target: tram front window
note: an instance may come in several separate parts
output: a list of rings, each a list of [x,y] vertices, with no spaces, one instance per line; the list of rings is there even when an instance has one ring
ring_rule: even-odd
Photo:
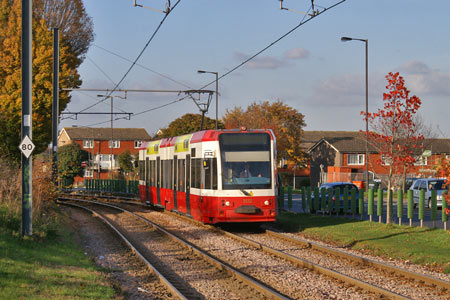
[[[266,133],[231,133],[229,134],[223,134],[219,137],[219,141],[221,149],[222,171],[222,185],[224,190],[237,189],[266,189],[271,188],[271,166],[270,143],[270,136]]]

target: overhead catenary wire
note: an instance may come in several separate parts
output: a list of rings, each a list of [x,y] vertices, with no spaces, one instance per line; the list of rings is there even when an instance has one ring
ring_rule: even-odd
[[[175,83],[190,89],[192,89],[192,87],[186,84],[174,79],[169,76],[156,71],[149,68],[141,64],[136,63],[136,66],[138,66],[155,74],[159,76],[169,80]],[[92,45],[108,53],[128,62],[133,62],[133,61],[122,56],[116,53],[101,46],[94,44]]]
[[[115,86],[112,91],[105,95],[103,99],[94,104],[93,104],[82,110],[79,112],[83,112],[107,100],[108,98],[118,87],[128,75],[134,67],[138,61],[150,44],[162,26],[169,15],[173,10],[178,5],[181,0],[178,0],[174,5],[172,8],[168,9],[167,13],[166,13],[153,33],[139,54],[125,73],[120,80]]]
[[[242,62],[227,72],[220,76],[217,80],[222,79],[238,69],[246,64],[270,48],[295,31],[302,26],[318,16],[331,9],[341,4],[347,0],[340,0],[340,1],[326,8],[323,8],[323,10],[311,15],[308,13],[311,11],[312,7],[308,10],[307,14],[303,17],[299,24],[294,27],[280,37],[258,52]],[[210,85],[216,82],[215,79],[199,89],[205,88]],[[305,18],[310,17],[307,19]]]
[[[314,14],[309,14],[312,8],[310,7],[307,14],[303,17],[299,24],[298,24],[292,28],[284,34],[259,51],[225,73],[217,78],[217,80],[223,79],[225,77],[229,75],[255,58],[279,42],[283,39],[291,34],[299,28],[313,19],[327,11],[341,4],[347,0],[341,0],[336,3],[328,7],[323,7],[323,10],[319,11]],[[132,115],[136,116],[163,108],[179,102],[184,100],[189,96],[186,96],[179,99],[170,102],[160,106],[143,111]],[[212,84],[216,82],[215,79],[198,89],[201,90]],[[173,8],[178,4],[179,0],[174,6]],[[106,121],[99,124],[109,122]],[[98,124],[93,124],[92,126]]]

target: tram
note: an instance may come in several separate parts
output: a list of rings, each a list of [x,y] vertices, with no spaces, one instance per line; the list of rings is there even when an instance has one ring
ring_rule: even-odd
[[[276,172],[276,138],[271,130],[247,130],[243,128],[235,130],[209,130],[201,131],[190,134],[143,143],[139,152],[139,194],[141,201],[153,206],[161,208],[191,217],[204,223],[251,222],[275,222],[277,208],[276,193],[277,189]]]

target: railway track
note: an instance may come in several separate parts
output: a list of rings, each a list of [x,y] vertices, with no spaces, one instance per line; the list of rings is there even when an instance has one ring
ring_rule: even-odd
[[[77,199],[82,204],[76,204],[66,201],[75,201],[75,199],[62,198],[63,203],[85,209],[98,216],[116,232],[125,242],[145,263],[160,279],[169,290],[180,299],[288,299],[288,298],[237,270],[206,253],[197,247],[172,234],[156,224],[128,210],[113,205],[85,200]]]
[[[308,269],[326,278],[331,278],[342,290],[354,290],[359,294],[370,294],[362,297],[362,299],[377,299],[381,297],[385,299],[450,299],[450,283],[442,280],[387,265],[316,244],[303,241],[296,238],[268,230],[263,234],[235,234],[176,215],[184,221],[178,226],[173,226],[170,231],[189,240],[194,244],[207,250],[211,254],[242,270],[253,269],[251,264],[240,264],[227,259],[228,254],[234,250],[222,250],[213,245],[206,243],[201,243],[202,239],[197,236],[187,233],[185,220],[189,220],[192,225],[210,229],[211,234],[234,239],[240,246],[236,246],[236,250],[244,244],[251,251],[263,252],[286,262],[302,269]],[[269,285],[273,286],[276,290],[285,292],[286,285],[292,284],[289,279],[284,285],[270,283],[287,281],[276,276],[259,277],[250,271],[250,275]],[[294,299],[315,298],[328,298],[328,293],[321,288],[317,293],[323,297],[315,295],[299,295],[299,289],[293,288],[294,292],[286,292],[288,296]],[[292,276],[292,271],[287,271],[285,276]],[[165,221],[161,222],[162,218],[158,222],[165,227]],[[349,294],[347,298],[357,298]],[[304,259],[306,252],[309,259]],[[165,212],[173,217],[175,214]],[[266,272],[271,272],[268,268]]]

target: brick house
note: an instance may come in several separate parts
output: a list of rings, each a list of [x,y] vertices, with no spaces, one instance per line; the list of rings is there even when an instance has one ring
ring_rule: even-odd
[[[58,147],[74,142],[80,145],[82,149],[89,153],[89,158],[85,166],[84,178],[75,178],[75,183],[82,181],[86,178],[93,179],[110,179],[112,172],[119,170],[118,156],[128,150],[132,156],[139,152],[139,148],[143,142],[152,140],[150,136],[144,128],[109,128],[70,127],[64,127],[61,131],[58,137]]]
[[[364,181],[366,152],[365,145],[365,134],[360,132],[352,131],[311,131],[305,133],[304,142],[306,147],[310,146],[307,152],[310,158],[310,172],[311,186],[315,187],[322,182],[349,181]],[[424,150],[430,150],[430,156],[420,156],[420,158],[414,166],[407,170],[407,177],[439,177],[435,169],[443,155],[449,158],[450,154],[450,139],[425,139],[423,142]],[[369,144],[369,179],[377,178],[382,179],[387,175],[388,169],[388,163],[380,163],[381,158],[376,149]]]

